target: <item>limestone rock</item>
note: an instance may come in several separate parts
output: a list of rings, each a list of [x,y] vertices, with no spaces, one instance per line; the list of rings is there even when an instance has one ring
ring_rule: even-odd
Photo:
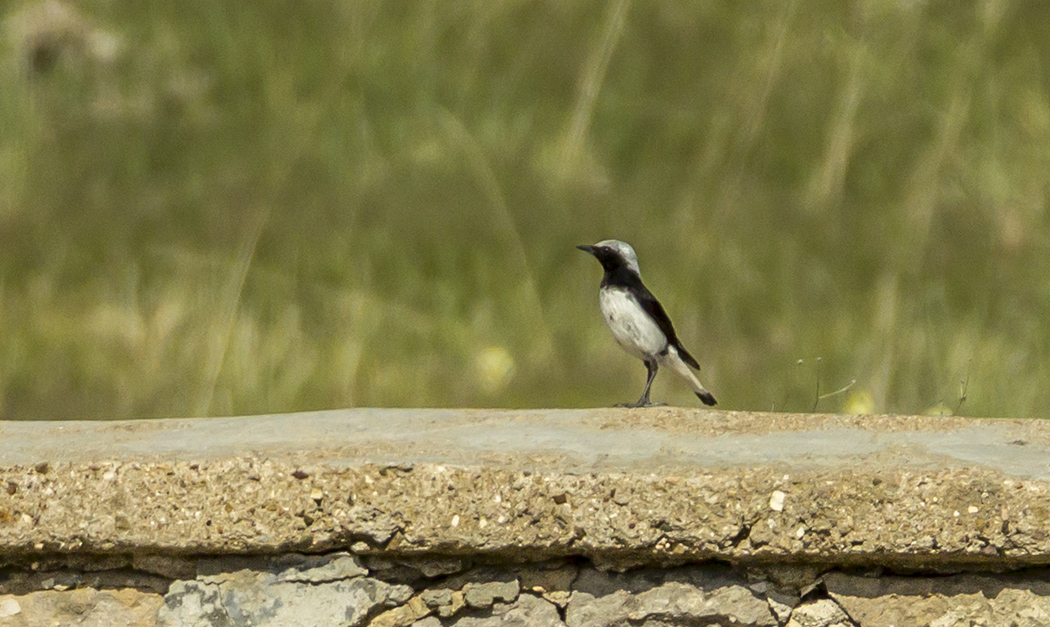
[[[518,581],[515,579],[510,581],[471,584],[467,584],[463,590],[465,602],[470,606],[476,608],[483,608],[491,606],[497,599],[507,602],[513,602],[518,596],[520,589]]]
[[[935,578],[919,577],[889,577],[869,578],[833,573],[824,578],[829,594],[860,624],[928,625],[938,627],[961,624],[1011,625],[1017,627],[1037,627],[1050,624],[1050,582],[1039,579],[1005,575],[999,576],[961,575]]]
[[[357,558],[347,553],[331,554],[320,559],[316,558],[309,559],[303,564],[289,568],[279,574],[277,580],[281,581],[311,583],[329,582],[352,578],[369,574],[368,570],[361,566]]]
[[[369,623],[369,627],[409,627],[432,612],[419,595],[410,599],[407,604],[394,608],[383,613],[378,616]]]
[[[723,621],[745,626],[776,626],[777,622],[763,595],[757,594],[735,576],[730,569],[721,567],[693,567],[662,570],[648,570],[615,574],[584,568],[576,579],[566,611],[566,623],[571,626],[623,626],[654,621],[677,623]]]
[[[464,617],[452,623],[452,627],[565,627],[554,605],[544,600],[529,594],[522,594],[514,603],[493,605],[491,616],[481,618],[477,617]]]
[[[793,611],[786,627],[855,627],[849,616],[832,599],[820,599],[797,606]],[[871,623],[875,625],[884,623]]]
[[[451,593],[451,602],[447,605],[443,605],[438,608],[438,613],[441,618],[449,618],[457,613],[466,606],[463,591],[456,590]]]
[[[707,586],[689,581],[688,574],[697,575],[688,571],[679,575],[680,581],[668,581],[638,592],[645,586],[643,581],[617,589],[602,586],[590,587],[591,593],[578,588],[573,593],[567,606],[566,621],[569,627],[626,627],[630,625],[667,623],[674,624],[724,621],[744,626],[773,627],[777,624],[765,599],[755,594],[744,585],[714,578],[706,582]],[[609,577],[614,581],[622,577]],[[636,590],[632,595],[631,588]]]
[[[382,606],[393,607],[406,602],[412,595],[412,588],[404,585],[394,585],[364,577],[307,585],[300,583],[278,581],[278,576],[267,572],[242,571],[232,574],[220,582],[180,581],[173,583],[158,616],[161,627],[214,627],[231,624],[250,624],[254,626],[309,627],[316,625],[360,625],[370,613]]]
[[[441,606],[451,605],[453,591],[448,589],[443,588],[441,589],[431,589],[425,590],[419,595],[428,608],[437,608]]]
[[[770,609],[778,621],[785,622],[789,619],[792,612],[798,601],[798,598],[792,598],[787,595],[773,592],[766,593],[766,599]]]
[[[69,591],[42,591],[20,596],[0,596],[0,624],[4,627],[51,627],[56,624],[65,627],[154,627],[157,613],[163,601],[159,594],[142,592],[133,589],[101,590],[83,588]]]

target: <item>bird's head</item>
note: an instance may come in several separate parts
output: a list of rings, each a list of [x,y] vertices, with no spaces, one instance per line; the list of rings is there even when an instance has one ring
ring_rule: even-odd
[[[592,245],[580,245],[576,247],[595,256],[606,271],[612,271],[624,266],[635,274],[640,276],[640,271],[635,251],[628,243],[618,240],[604,240]]]

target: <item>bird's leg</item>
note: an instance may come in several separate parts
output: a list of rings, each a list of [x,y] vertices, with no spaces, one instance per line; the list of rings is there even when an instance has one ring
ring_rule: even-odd
[[[649,399],[650,390],[658,370],[658,366],[656,360],[646,360],[645,364],[647,368],[648,375],[646,384],[642,395],[636,403],[630,404],[622,404],[617,406],[622,407],[629,407],[631,408],[661,406],[666,403],[652,403]]]
[[[642,395],[637,404],[638,407],[646,407],[664,405],[664,403],[652,403],[649,399],[650,390],[658,370],[658,366],[656,360],[648,360],[645,362],[648,373],[647,381]]]

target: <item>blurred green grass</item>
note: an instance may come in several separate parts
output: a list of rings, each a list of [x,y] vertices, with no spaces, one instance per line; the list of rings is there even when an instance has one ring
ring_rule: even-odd
[[[0,77],[0,419],[40,419],[223,415],[353,406],[575,407],[633,400],[644,383],[644,367],[617,348],[596,311],[600,267],[572,246],[614,236],[636,246],[647,284],[661,298],[723,408],[1041,416],[1050,394],[1050,4],[1032,1],[899,2],[884,0],[730,3],[632,2],[286,2],[55,0],[4,4]],[[657,380],[653,397],[695,406],[687,388],[666,374]]]

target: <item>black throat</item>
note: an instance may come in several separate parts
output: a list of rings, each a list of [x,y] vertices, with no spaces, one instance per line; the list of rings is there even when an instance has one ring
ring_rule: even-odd
[[[605,288],[610,287],[632,289],[637,289],[642,283],[639,275],[633,272],[625,264],[617,264],[616,266],[610,267],[605,267],[605,272],[600,287]]]

